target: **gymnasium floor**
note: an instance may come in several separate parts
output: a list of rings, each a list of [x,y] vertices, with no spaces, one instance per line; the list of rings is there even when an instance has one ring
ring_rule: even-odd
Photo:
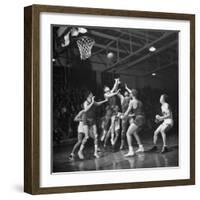
[[[93,157],[93,144],[91,140],[84,152],[85,158],[84,160],[79,160],[78,157],[73,161],[69,161],[68,157],[74,144],[69,145],[63,144],[54,147],[53,154],[53,172],[64,172],[81,171],[104,170],[128,169],[143,168],[169,167],[178,166],[178,139],[177,134],[172,134],[168,136],[168,142],[169,152],[162,154],[158,152],[150,152],[152,145],[152,138],[143,139],[144,149],[145,147],[145,152],[136,154],[134,157],[129,157],[127,158],[123,156],[127,151],[127,147],[121,151],[117,147],[115,150],[110,147],[105,148],[101,148],[101,154],[100,152],[101,157],[97,159]],[[159,137],[158,143],[159,151],[162,146],[162,142]],[[134,145],[136,150],[137,145]]]

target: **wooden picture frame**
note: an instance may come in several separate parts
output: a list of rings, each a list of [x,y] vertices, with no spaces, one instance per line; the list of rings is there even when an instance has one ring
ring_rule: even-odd
[[[121,189],[142,188],[168,186],[189,185],[195,184],[195,16],[191,14],[165,13],[159,12],[136,11],[103,9],[55,6],[43,5],[33,5],[31,6],[25,7],[24,12],[24,191],[31,194],[42,194],[57,193],[76,192],[93,191],[106,190]],[[41,187],[40,184],[40,111],[41,108],[40,103],[40,54],[39,50],[40,48],[40,12],[50,13],[90,15],[109,16],[134,17],[173,20],[184,20],[189,21],[190,25],[190,102],[190,174],[188,179],[152,181],[144,182],[118,183],[106,184],[90,185],[47,187]]]

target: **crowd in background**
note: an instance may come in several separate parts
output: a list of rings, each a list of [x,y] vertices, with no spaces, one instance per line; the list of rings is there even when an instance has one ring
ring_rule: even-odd
[[[84,96],[87,90],[86,88],[82,87],[64,87],[60,88],[59,86],[54,86],[53,93],[53,124],[54,140],[58,142],[63,139],[71,138],[75,137],[77,126],[78,125],[74,122],[74,118],[77,113],[82,109],[82,104],[84,100]]]
[[[54,132],[53,136],[54,141],[58,143],[63,140],[77,137],[77,127],[78,123],[74,122],[74,118],[79,111],[83,109],[82,105],[85,99],[85,93],[87,92],[87,88],[82,86],[64,87],[59,87],[54,86],[53,93],[53,132]],[[156,127],[154,120],[156,114],[161,113],[159,100],[161,94],[166,93],[169,95],[169,103],[172,107],[172,111],[174,116],[174,120],[176,121],[178,112],[177,101],[177,94],[169,91],[157,89],[153,89],[148,87],[142,89],[138,89],[139,94],[139,98],[143,103],[146,119],[146,129],[151,131]],[[106,105],[103,105],[98,111],[98,118],[101,119],[103,117]],[[95,92],[96,98],[100,98]],[[100,119],[99,121],[100,124]]]

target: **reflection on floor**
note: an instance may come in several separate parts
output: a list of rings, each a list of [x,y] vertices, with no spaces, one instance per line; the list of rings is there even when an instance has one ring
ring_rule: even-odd
[[[129,158],[124,157],[124,154],[127,153],[127,149],[120,151],[118,148],[114,150],[110,147],[106,148],[107,149],[102,148],[100,153],[101,157],[97,159],[93,157],[93,145],[89,144],[91,145],[84,150],[85,160],[79,160],[78,157],[73,161],[69,161],[68,157],[71,151],[73,145],[62,145],[54,147],[53,154],[53,172],[64,172],[81,171],[104,170],[128,169],[145,168],[168,167],[173,167],[178,166],[178,145],[177,137],[173,136],[168,139],[169,152],[162,154],[158,151],[159,152],[150,152],[152,145],[150,141],[144,141],[145,152],[136,154],[134,157],[127,157]],[[161,140],[158,148],[161,150]]]

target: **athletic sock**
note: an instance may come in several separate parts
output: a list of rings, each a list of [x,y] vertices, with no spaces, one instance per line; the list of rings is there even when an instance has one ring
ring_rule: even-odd
[[[132,146],[129,146],[129,152],[134,152],[134,150]]]
[[[97,153],[98,149],[98,145],[95,144],[94,147],[94,152]]]
[[[135,153],[133,147],[131,146],[129,146],[129,150],[127,154],[124,155],[125,157],[134,156]]]

